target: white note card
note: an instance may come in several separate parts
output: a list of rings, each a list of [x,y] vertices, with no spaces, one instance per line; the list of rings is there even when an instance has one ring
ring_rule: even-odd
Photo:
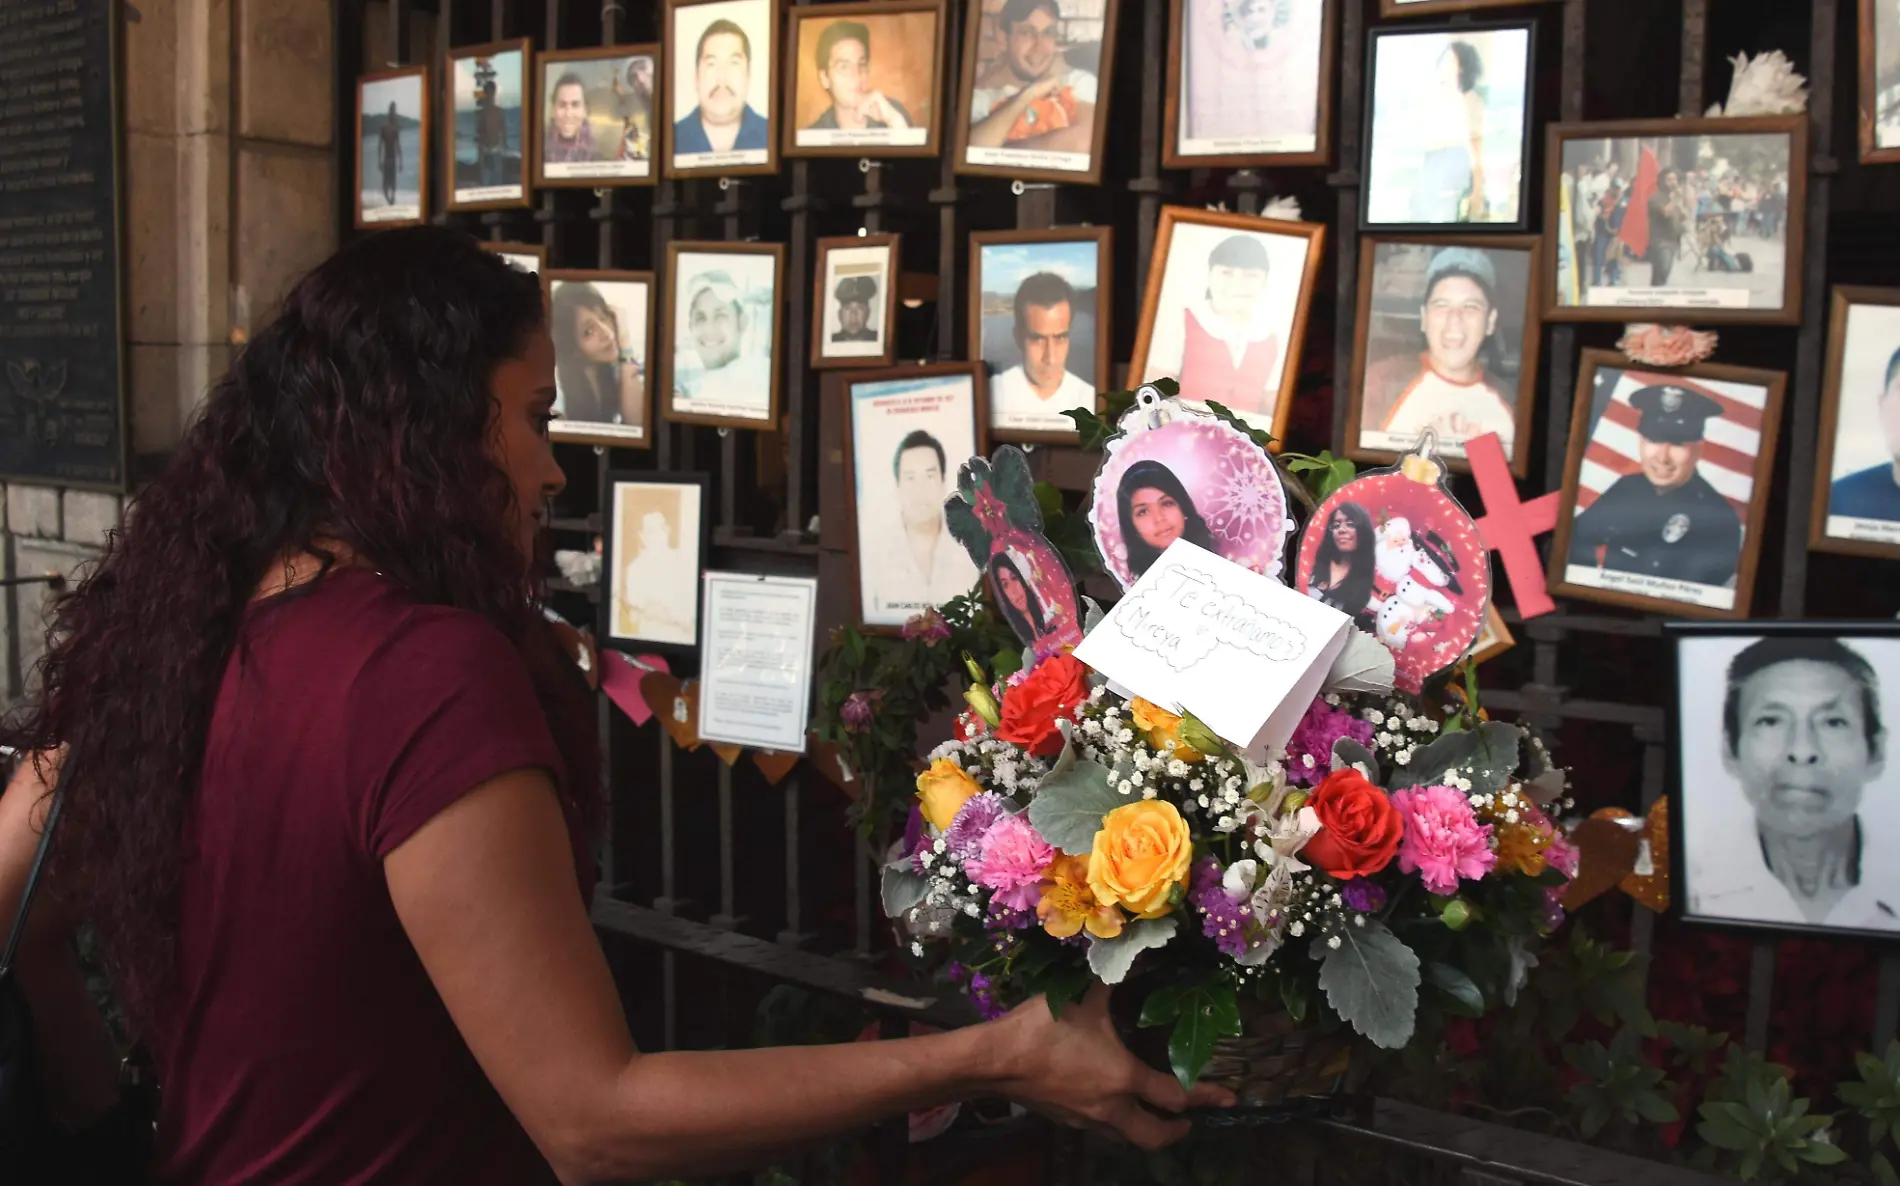
[[[793,753],[805,753],[811,688],[817,585],[815,578],[790,578],[726,572],[706,572],[704,578],[704,634],[699,733],[702,740]]]
[[[1261,762],[1282,750],[1348,639],[1353,625],[1345,614],[1180,538],[1169,547],[1076,649],[1076,658],[1107,677],[1116,689],[1172,710],[1191,713],[1219,735]]]

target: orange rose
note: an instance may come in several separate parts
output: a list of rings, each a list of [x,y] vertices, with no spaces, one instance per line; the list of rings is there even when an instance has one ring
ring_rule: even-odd
[[[1405,824],[1389,796],[1352,768],[1331,772],[1314,790],[1307,805],[1313,807],[1323,827],[1298,853],[1301,859],[1340,880],[1376,874],[1393,860],[1403,837]]]
[[[1088,668],[1071,655],[1064,652],[1044,660],[1019,684],[1006,690],[995,735],[1038,756],[1049,757],[1061,752],[1063,742],[1057,721],[1069,717],[1089,697]]]

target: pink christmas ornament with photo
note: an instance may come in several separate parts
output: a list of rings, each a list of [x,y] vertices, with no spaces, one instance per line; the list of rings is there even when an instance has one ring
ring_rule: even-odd
[[[1396,688],[1416,695],[1430,676],[1461,661],[1482,633],[1491,590],[1488,552],[1471,515],[1447,492],[1443,468],[1434,459],[1435,435],[1427,431],[1414,451],[1401,458],[1398,467],[1366,472],[1326,497],[1302,532],[1295,587],[1346,612],[1394,655]],[[1315,575],[1323,555],[1327,566],[1320,583],[1330,582],[1333,565],[1345,564],[1347,573],[1329,588],[1315,587]],[[1352,549],[1341,549],[1339,535],[1353,539]]]

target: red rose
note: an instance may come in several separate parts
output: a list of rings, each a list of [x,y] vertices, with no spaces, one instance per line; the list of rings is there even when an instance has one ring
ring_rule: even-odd
[[[1340,880],[1376,874],[1392,861],[1400,845],[1404,830],[1402,818],[1387,794],[1355,770],[1348,768],[1332,772],[1316,787],[1309,802],[1323,826],[1300,851],[1299,858]]]
[[[1072,714],[1089,696],[1088,668],[1070,654],[1054,655],[1040,663],[1021,684],[1006,690],[1002,704],[1000,722],[995,735],[1038,756],[1049,757],[1061,752],[1063,741],[1056,722]]]

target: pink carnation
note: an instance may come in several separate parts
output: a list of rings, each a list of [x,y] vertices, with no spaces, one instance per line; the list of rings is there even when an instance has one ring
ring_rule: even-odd
[[[1419,874],[1427,891],[1445,896],[1456,892],[1460,879],[1479,880],[1490,871],[1496,860],[1490,845],[1491,826],[1479,824],[1465,796],[1449,786],[1431,786],[1399,791],[1391,799],[1404,821],[1404,835],[1398,854],[1401,871]]]
[[[1001,903],[1011,909],[1031,909],[1038,903],[1044,872],[1054,859],[1055,852],[1024,816],[1004,814],[994,822],[978,843],[976,856],[965,863],[964,870],[976,884],[998,891],[993,903]]]

